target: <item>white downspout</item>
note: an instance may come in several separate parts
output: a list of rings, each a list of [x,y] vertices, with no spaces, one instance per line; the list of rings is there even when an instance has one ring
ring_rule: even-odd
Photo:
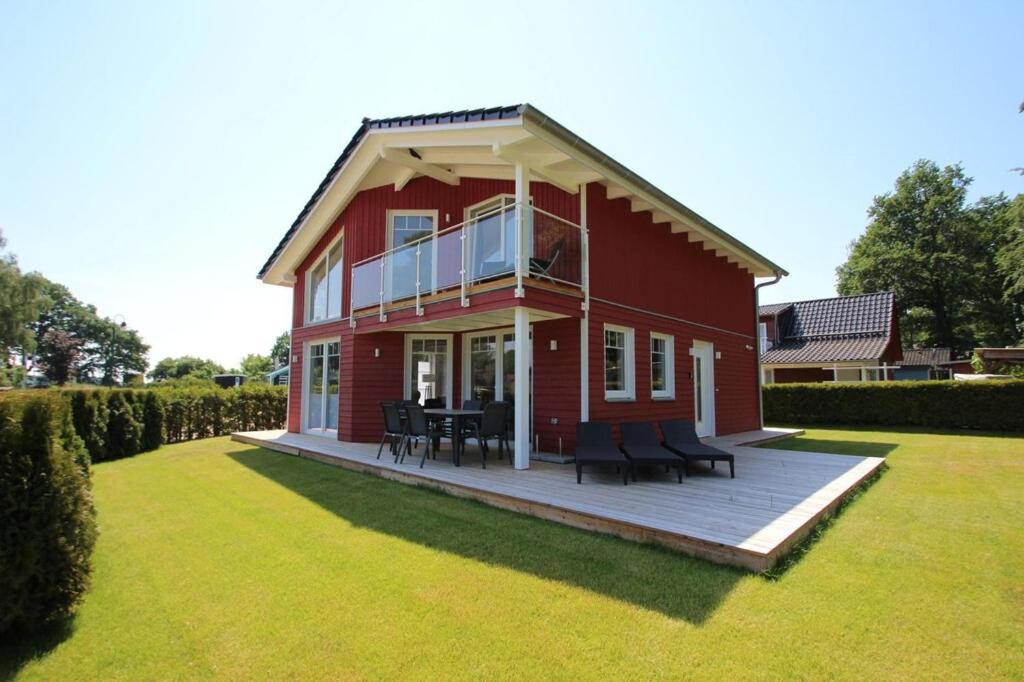
[[[758,334],[760,320],[759,309],[759,289],[763,287],[774,285],[780,281],[782,277],[781,273],[776,271],[772,280],[756,284],[754,288],[755,299],[754,304],[754,312],[755,322],[754,326],[755,334],[755,351],[757,359],[756,367],[757,381],[757,395],[759,414],[759,428],[764,429],[763,405],[762,366],[759,332]]]

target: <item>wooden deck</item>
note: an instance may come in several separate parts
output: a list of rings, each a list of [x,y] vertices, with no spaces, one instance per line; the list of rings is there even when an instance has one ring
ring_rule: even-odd
[[[641,471],[637,482],[624,487],[613,471],[606,473],[584,471],[583,485],[576,485],[574,466],[533,461],[529,470],[515,471],[507,462],[490,459],[486,471],[479,466],[479,452],[468,445],[463,467],[454,467],[443,448],[437,460],[429,460],[423,469],[418,468],[419,458],[406,458],[405,464],[395,464],[386,453],[377,461],[375,444],[350,443],[280,431],[233,433],[234,440],[359,471],[410,484],[423,485],[503,508],[578,527],[665,546],[687,554],[756,571],[766,570],[811,530],[820,517],[836,508],[845,494],[879,469],[884,459],[754,448],[735,445],[790,435],[777,431],[753,432],[710,441],[736,455],[736,479],[728,478],[728,467],[700,470],[681,484],[659,471]]]

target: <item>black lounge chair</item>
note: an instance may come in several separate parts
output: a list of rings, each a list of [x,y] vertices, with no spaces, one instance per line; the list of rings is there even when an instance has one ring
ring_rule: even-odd
[[[662,445],[652,424],[644,422],[621,423],[620,428],[622,439],[622,450],[632,463],[632,476],[635,483],[637,465],[645,464],[650,465],[664,465],[667,473],[671,467],[676,467],[679,483],[682,483],[684,469],[686,461]]]
[[[710,463],[713,470],[717,461],[728,462],[730,470],[730,477],[735,479],[734,459],[733,455],[717,448],[701,443],[695,431],[693,423],[683,420],[660,421],[660,427],[665,440],[663,445],[685,459],[686,465],[686,475],[690,476],[689,465],[691,461],[706,461]]]
[[[560,256],[566,245],[566,239],[564,237],[557,239],[550,252],[548,258],[544,259],[531,257],[529,260],[529,268],[532,273],[541,278],[546,278],[550,281],[554,282],[551,272],[554,267],[558,262]]]
[[[616,445],[613,438],[611,425],[603,422],[581,422],[577,424],[575,461],[578,485],[582,482],[582,466],[587,465],[606,465],[613,464],[623,475],[623,484],[628,485],[628,476],[632,466],[630,462],[622,453]]]

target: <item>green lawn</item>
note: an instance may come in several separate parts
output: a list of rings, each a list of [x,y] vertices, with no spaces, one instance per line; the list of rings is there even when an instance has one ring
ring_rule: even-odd
[[[220,439],[182,444],[93,468],[100,527],[93,588],[71,627],[27,645],[0,647],[0,675],[29,679],[318,678],[467,677],[645,678],[650,676],[905,678],[1020,677],[1024,669],[1024,438],[855,430],[815,430],[780,446],[794,449],[888,455],[889,470],[847,509],[810,552],[775,581],[649,547],[560,526],[481,505]]]

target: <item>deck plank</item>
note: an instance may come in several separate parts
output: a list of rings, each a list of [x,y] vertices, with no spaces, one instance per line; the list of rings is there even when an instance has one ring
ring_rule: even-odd
[[[576,485],[574,466],[534,461],[529,470],[514,470],[507,461],[489,458],[487,470],[480,467],[478,450],[469,446],[463,467],[454,467],[446,450],[420,470],[418,457],[407,457],[405,463],[395,464],[386,453],[377,461],[377,444],[351,443],[281,431],[233,433],[234,440],[371,473],[408,483],[430,486],[505,508],[576,526],[668,546],[686,553],[755,570],[765,570],[812,529],[815,522],[838,504],[842,497],[881,466],[882,458],[775,450],[742,446],[721,438],[714,443],[735,455],[737,478],[729,479],[727,466],[719,466],[715,472],[703,468],[681,484],[660,469],[641,470],[638,482],[623,487],[619,475],[585,470],[583,485]],[[766,433],[766,437],[778,437],[778,433]]]

